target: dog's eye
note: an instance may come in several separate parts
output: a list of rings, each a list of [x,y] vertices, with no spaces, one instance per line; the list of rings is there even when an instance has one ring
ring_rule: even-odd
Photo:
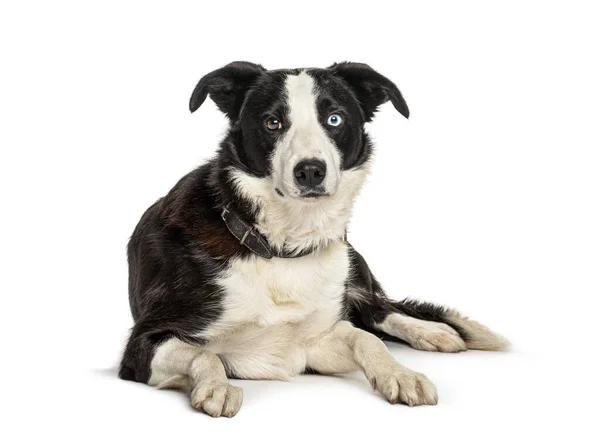
[[[274,118],[269,118],[266,122],[266,126],[269,130],[274,131],[279,130],[282,128],[282,124],[281,123],[278,119]]]
[[[328,117],[327,122],[327,124],[334,127],[341,125],[342,121],[342,117],[338,114],[332,114]]]

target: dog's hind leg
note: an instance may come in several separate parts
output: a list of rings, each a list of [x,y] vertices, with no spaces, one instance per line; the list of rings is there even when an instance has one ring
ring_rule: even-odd
[[[357,326],[388,340],[401,340],[408,343],[416,349],[445,352],[459,352],[467,349],[502,350],[508,346],[508,341],[479,323],[469,319],[456,311],[429,303],[424,303],[412,300],[394,301],[387,298],[381,286],[373,276],[365,260],[359,253],[352,249],[351,256],[353,271],[348,283],[348,297],[350,320]]]
[[[125,352],[121,366],[120,377],[124,379],[140,381],[144,382],[159,389],[176,388],[191,390],[191,403],[194,408],[205,412],[213,417],[225,416],[232,417],[239,411],[243,398],[242,389],[229,384],[223,364],[217,355],[200,347],[186,343],[176,338],[163,339],[160,343],[150,336],[142,336],[132,335]]]
[[[404,334],[408,337],[407,341],[415,348],[429,350],[439,350],[445,352],[452,352],[454,347],[459,345],[457,338],[461,339],[467,349],[472,349],[496,351],[506,349],[510,343],[504,338],[478,322],[467,317],[452,309],[429,303],[406,299],[402,301],[388,301],[395,311],[386,317],[381,324],[375,324],[376,328],[391,335],[395,333]]]

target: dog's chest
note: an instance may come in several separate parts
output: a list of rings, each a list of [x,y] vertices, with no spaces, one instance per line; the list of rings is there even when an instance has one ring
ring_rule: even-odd
[[[274,258],[269,260],[258,258],[234,260],[219,281],[224,293],[222,316],[202,334],[207,341],[207,347],[220,355],[227,367],[237,376],[247,378],[288,378],[302,371],[305,365],[304,355],[311,342],[334,325],[342,316],[345,285],[349,270],[348,249],[346,243],[337,243],[320,252],[303,257],[291,259]]]

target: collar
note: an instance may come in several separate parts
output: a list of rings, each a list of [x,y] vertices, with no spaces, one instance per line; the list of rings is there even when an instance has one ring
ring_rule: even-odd
[[[221,216],[226,226],[232,235],[244,246],[254,253],[264,258],[269,259],[274,257],[285,258],[296,258],[305,256],[317,250],[317,248],[313,248],[302,251],[296,254],[292,254],[276,250],[271,247],[265,237],[258,232],[255,228],[244,220],[244,219],[227,205],[222,208]]]

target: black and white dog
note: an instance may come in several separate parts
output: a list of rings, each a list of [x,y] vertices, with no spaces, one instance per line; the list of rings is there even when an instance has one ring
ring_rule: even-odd
[[[192,94],[189,110],[196,111],[209,95],[230,120],[230,128],[215,158],[183,177],[172,190],[144,213],[128,244],[130,305],[135,323],[122,359],[119,377],[163,388],[188,388],[193,406],[215,417],[236,415],[242,403],[242,390],[228,383],[228,377],[244,379],[287,379],[304,372],[331,374],[362,370],[373,387],[391,402],[410,405],[437,404],[436,387],[426,377],[397,363],[379,338],[408,342],[414,348],[431,351],[454,352],[470,349],[499,350],[508,342],[482,325],[448,309],[427,303],[389,300],[362,257],[346,240],[346,229],[354,201],[370,169],[373,148],[363,125],[371,120],[378,107],[389,100],[405,118],[410,112],[397,86],[365,64],[342,63],[323,69],[267,70],[253,63],[234,62],[203,77]]]

